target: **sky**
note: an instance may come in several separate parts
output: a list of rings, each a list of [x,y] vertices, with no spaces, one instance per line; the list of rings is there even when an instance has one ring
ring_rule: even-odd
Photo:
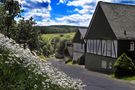
[[[79,26],[83,26],[87,27],[89,24],[93,15],[93,13],[95,10],[96,4],[97,6],[98,1],[102,1],[106,2],[117,3],[129,4],[135,5],[135,0],[18,0],[22,5],[22,9],[25,11],[22,14],[23,18],[24,16],[26,20],[27,19],[31,17],[33,17],[37,24],[35,24],[41,26],[58,25],[66,25]]]

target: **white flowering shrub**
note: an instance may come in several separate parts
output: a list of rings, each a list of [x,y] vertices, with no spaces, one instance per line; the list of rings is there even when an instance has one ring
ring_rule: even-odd
[[[24,49],[18,44],[13,40],[5,37],[4,35],[0,34],[0,90],[84,90],[85,85],[83,85],[81,80],[77,79],[76,80],[71,78],[64,73],[60,71],[59,71],[50,64],[52,63],[48,63],[41,60],[40,59],[38,56],[32,54],[30,50],[28,49]]]

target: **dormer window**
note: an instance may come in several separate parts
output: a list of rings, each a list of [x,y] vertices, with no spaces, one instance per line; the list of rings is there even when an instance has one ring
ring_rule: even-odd
[[[134,42],[130,42],[130,51],[134,51]]]

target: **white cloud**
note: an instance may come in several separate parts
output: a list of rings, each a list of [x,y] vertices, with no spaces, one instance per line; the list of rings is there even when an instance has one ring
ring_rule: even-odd
[[[56,20],[60,22],[63,22],[69,25],[73,25],[84,26],[88,26],[91,18],[93,16],[89,14],[79,15],[81,14],[72,14],[74,15],[65,16],[61,18],[57,18]]]
[[[74,10],[81,14],[85,14],[89,13],[94,12],[96,5],[99,1],[111,2],[113,0],[75,0],[71,1],[68,1],[67,6],[74,6],[77,8]],[[83,9],[78,9],[78,7],[81,7]]]
[[[22,3],[22,0],[15,0],[13,1],[19,1],[17,2]]]
[[[113,1],[111,0],[75,0],[71,1],[68,1],[67,5],[70,6],[81,6],[84,7],[82,6],[87,5],[91,3],[96,3],[100,1],[109,2]]]
[[[39,21],[35,22],[38,23],[36,25],[42,26],[55,25],[66,25],[79,26],[88,26],[90,22],[91,16],[92,18],[92,15],[88,15],[87,13],[87,15],[73,14],[73,15],[61,17],[62,18],[56,18],[56,20],[46,19],[41,20],[43,21]]]
[[[29,0],[29,1],[37,3],[36,2],[42,3],[45,2],[51,3],[51,0]]]
[[[45,25],[68,25],[83,26],[88,26],[92,17],[92,14],[90,13],[93,13],[95,9],[97,2],[100,0],[72,0],[74,1],[69,1],[67,2],[67,6],[73,6],[78,7],[78,6],[82,8],[80,9],[81,8],[77,8],[73,11],[79,12],[77,14],[73,14],[66,16],[61,17],[59,18],[55,18],[55,20],[47,19],[49,20],[45,19],[41,20],[43,21],[39,21],[38,20],[37,25],[42,25],[40,26]],[[65,3],[66,0],[59,0],[59,3],[57,4],[64,3]],[[110,0],[103,0],[105,1],[109,1],[110,3]],[[91,5],[91,3],[94,3],[95,5]]]
[[[31,17],[36,18],[37,17],[46,18],[50,18],[50,12],[45,8],[41,8],[43,9],[33,9],[28,12],[24,14],[24,17],[27,19]]]
[[[63,3],[67,0],[59,0],[60,3]]]
[[[70,6],[74,6],[75,7],[74,11],[71,11],[76,13],[67,16],[63,16],[58,18],[51,16],[50,12],[51,10],[51,0],[20,0],[18,1],[24,4],[22,5],[33,6],[34,8],[28,9],[30,8],[24,7],[22,8],[28,12],[23,15],[27,18],[25,19],[27,19],[31,17],[31,16],[37,18],[35,17],[39,17],[43,18],[39,21],[36,21],[37,25],[43,26],[44,24],[45,26],[52,25],[67,25],[84,26],[88,26],[92,17],[92,15],[98,2],[99,1],[110,2],[117,3],[121,1],[128,1],[126,0],[59,0],[59,3],[58,1],[57,5],[61,4],[65,4],[70,7]],[[26,2],[29,1],[36,4],[37,3],[44,3],[48,2],[49,6],[44,8],[40,7],[42,8],[36,7],[36,8],[33,5],[33,4]],[[51,19],[51,17],[55,18],[56,19]],[[131,1],[135,1],[135,0],[129,0]]]
[[[90,5],[86,5],[82,7],[82,9],[75,8],[77,9],[74,10],[81,14],[86,14],[95,12],[94,11],[95,7],[94,7]]]
[[[51,17],[50,12],[52,10],[50,5],[51,1],[52,0],[23,0],[22,3],[22,9],[24,9],[25,13],[24,12],[23,17],[25,17],[25,19],[30,19],[28,18],[33,17],[35,19],[39,17],[42,19],[46,18],[50,18]],[[37,3],[48,3],[48,6],[44,7],[45,6],[41,7],[40,5],[40,7],[36,6],[33,5],[37,5]],[[33,7],[34,8],[29,8],[29,7]]]
[[[84,26],[88,26],[90,22],[92,17],[92,13],[93,13],[98,2],[99,1],[112,2],[112,0],[72,0],[74,1],[69,1],[67,2],[67,6],[72,6],[76,7],[74,11],[78,12],[76,13],[78,14],[68,15],[70,16],[65,16],[61,18],[57,18],[57,21],[62,22],[63,22],[69,25],[69,24],[72,25]]]
[[[58,0],[60,1],[56,4],[58,5],[62,3],[63,4],[64,2],[65,4],[67,0]]]

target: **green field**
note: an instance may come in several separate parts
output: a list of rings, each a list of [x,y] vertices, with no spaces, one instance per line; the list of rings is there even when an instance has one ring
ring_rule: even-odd
[[[60,38],[61,40],[64,39],[68,40],[72,40],[75,34],[76,33],[68,33],[64,34],[43,34],[41,37],[44,42],[49,41],[50,41],[54,38]]]

